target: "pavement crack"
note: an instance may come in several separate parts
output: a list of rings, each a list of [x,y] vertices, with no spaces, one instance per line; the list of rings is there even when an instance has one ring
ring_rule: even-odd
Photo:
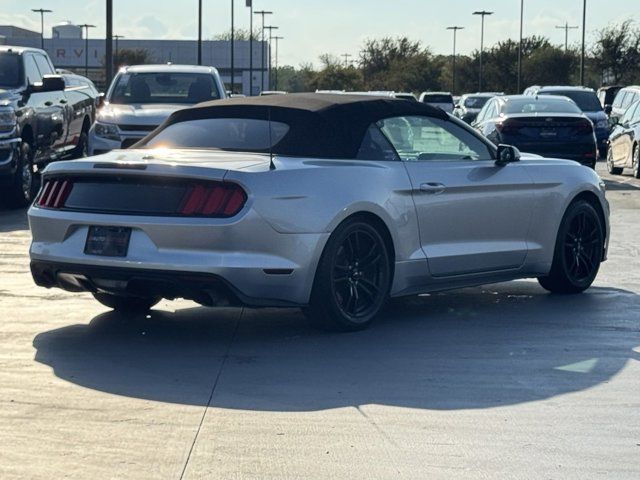
[[[228,359],[231,348],[235,340],[239,327],[240,321],[244,313],[244,309],[243,307],[238,317],[230,340],[213,383],[208,400],[202,415],[195,434],[182,470],[180,475],[179,480],[183,479],[192,454],[207,413],[210,406],[222,372]]]

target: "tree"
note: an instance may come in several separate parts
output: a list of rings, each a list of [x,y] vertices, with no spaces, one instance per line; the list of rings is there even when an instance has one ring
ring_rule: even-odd
[[[234,29],[234,41],[250,41],[250,29],[243,29]],[[214,35],[212,39],[216,41],[231,41],[231,30],[225,32]],[[262,32],[261,28],[255,28],[254,30],[253,37],[254,41],[260,41],[261,39]]]
[[[114,64],[117,69],[123,66],[132,65],[149,64],[154,62],[149,51],[145,49],[119,49],[116,56],[114,52]]]
[[[616,84],[625,83],[631,83],[640,78],[640,68],[638,64],[640,60],[640,30],[633,27],[633,20],[628,20],[619,25],[611,25],[599,31],[592,52],[595,66],[599,69],[603,76],[609,78],[610,83]]]
[[[340,90],[355,91],[362,90],[364,85],[361,71],[351,66],[345,67],[343,63],[337,57],[328,54],[324,54],[319,57],[323,67],[312,77],[309,85],[311,90]]]

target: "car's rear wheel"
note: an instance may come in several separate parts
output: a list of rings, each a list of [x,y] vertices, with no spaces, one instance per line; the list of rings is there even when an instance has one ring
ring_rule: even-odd
[[[388,296],[391,280],[390,255],[386,244],[380,232],[371,224],[361,219],[356,218],[343,222],[332,234],[325,248],[317,270],[309,307],[305,309],[305,313],[312,322],[323,329],[345,331],[354,331],[368,327],[384,304]]]
[[[87,132],[83,130],[80,135],[78,143],[75,148],[72,157],[75,158],[84,158],[89,156],[88,149],[88,136]]]
[[[103,305],[120,312],[141,313],[147,312],[162,299],[159,297],[147,297],[129,296],[106,293],[93,293],[94,298]]]
[[[543,288],[554,293],[579,293],[590,287],[597,275],[602,258],[604,239],[604,227],[596,210],[588,201],[578,200],[571,204],[564,215],[557,237],[551,270],[548,276],[538,278],[539,282]]]
[[[636,145],[634,149],[633,158],[633,174],[635,178],[640,179],[640,145]]]
[[[622,174],[623,170],[623,168],[614,166],[613,156],[611,147],[609,147],[607,155],[607,161],[606,159],[607,168],[608,172],[613,175],[618,175]]]

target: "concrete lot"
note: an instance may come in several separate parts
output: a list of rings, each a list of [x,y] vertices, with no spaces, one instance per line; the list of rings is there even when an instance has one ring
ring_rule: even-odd
[[[144,479],[325,478],[372,479],[425,478],[640,479],[640,182],[624,175],[608,182],[613,228],[609,262],[604,264],[595,287],[579,297],[548,296],[534,281],[522,281],[395,301],[375,326],[366,332],[338,335],[320,333],[308,328],[298,310],[209,310],[188,302],[163,302],[145,319],[124,318],[101,307],[90,296],[34,287],[28,269],[28,232],[24,211],[0,211],[0,479]]]

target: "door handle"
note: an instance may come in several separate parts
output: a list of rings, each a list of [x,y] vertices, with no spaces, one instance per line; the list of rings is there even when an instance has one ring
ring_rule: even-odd
[[[445,185],[441,183],[435,183],[429,182],[431,183],[422,183],[420,186],[420,191],[426,193],[435,195],[443,193],[446,189]]]
[[[53,102],[51,101],[47,101],[43,104],[46,106],[52,106],[53,104]]]
[[[59,103],[64,104],[68,103],[67,102],[67,100],[65,99],[61,99]]]

